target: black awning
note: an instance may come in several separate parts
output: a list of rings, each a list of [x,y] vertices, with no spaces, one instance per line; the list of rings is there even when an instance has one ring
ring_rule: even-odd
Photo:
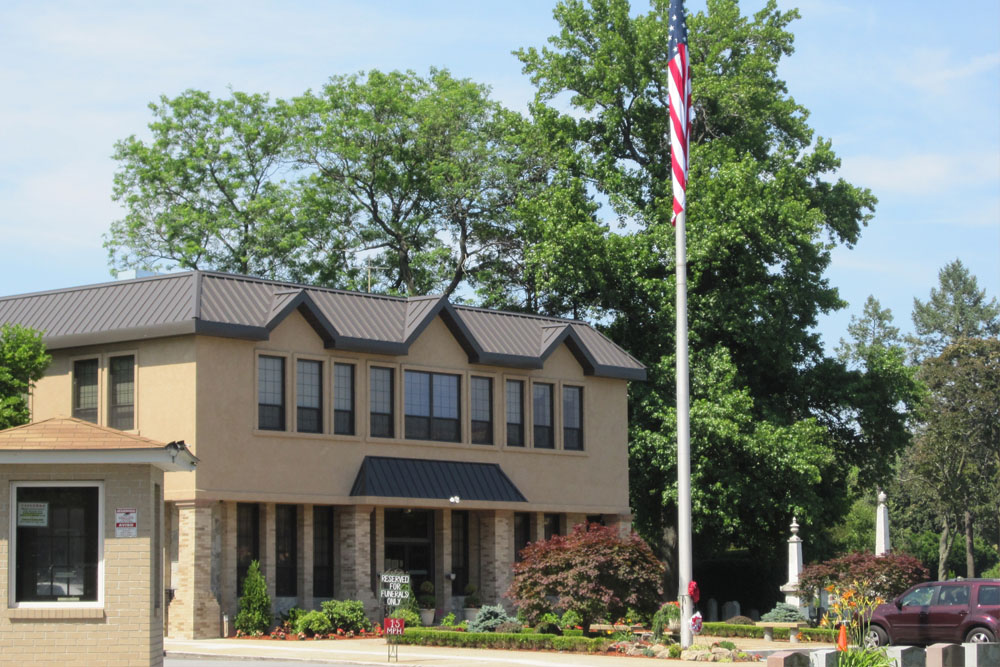
[[[448,499],[456,495],[463,500],[510,502],[527,502],[527,500],[497,464],[370,456],[365,456],[351,490],[351,496],[363,496]]]

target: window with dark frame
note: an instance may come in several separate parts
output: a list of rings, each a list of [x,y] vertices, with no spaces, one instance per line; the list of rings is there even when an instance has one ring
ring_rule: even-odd
[[[259,505],[255,503],[237,503],[237,596],[242,595],[244,581],[252,561],[260,561],[260,518]]]
[[[344,435],[355,435],[355,368],[354,364],[334,363],[334,433]]]
[[[451,513],[452,543],[452,571],[456,577],[451,581],[452,595],[465,595],[465,589],[469,582],[469,512],[457,510]]]
[[[514,538],[515,560],[517,562],[523,561],[522,551],[530,541],[530,513],[514,512]]]
[[[296,427],[299,432],[314,433],[321,433],[323,429],[322,404],[322,379],[323,373],[322,362],[313,360],[300,360],[296,364],[296,396],[297,412]]]
[[[582,407],[582,387],[574,386],[563,386],[563,448],[566,450],[583,451]]]
[[[517,380],[507,380],[505,385],[506,401],[506,445],[513,447],[524,447],[524,382]]]
[[[285,430],[285,361],[283,357],[266,356],[260,355],[258,359],[258,428],[262,430]]]
[[[543,531],[545,540],[549,540],[554,536],[560,534],[560,515],[555,513],[546,513],[544,516],[544,522]]]
[[[313,596],[319,598],[332,598],[334,594],[334,551],[333,547],[334,533],[334,508],[330,506],[323,506],[315,505],[313,509],[313,523],[314,527],[313,538]]]
[[[16,486],[16,535],[13,558],[15,573],[15,589],[13,598],[15,602],[93,602],[98,600],[99,536],[100,489],[96,486],[60,486],[54,484],[50,486]]]
[[[459,387],[460,389],[460,377],[455,375],[417,371],[405,371],[405,403],[404,407],[405,421],[405,438],[412,439],[457,442],[461,440]]]
[[[280,504],[275,506],[275,596],[280,597],[293,597],[297,595],[297,509],[295,505]]]
[[[370,400],[369,404],[370,418],[370,435],[374,437],[384,437],[389,438],[394,437],[393,386],[393,370],[385,367],[370,367]]]
[[[98,419],[98,360],[94,359],[76,360],[73,365],[73,417],[79,419],[93,423],[97,423]]]
[[[553,385],[544,383],[535,383],[532,385],[533,397],[533,448],[541,448],[550,449],[554,448],[553,417]]]
[[[493,444],[493,430],[492,407],[493,402],[492,389],[492,379],[487,377],[471,376],[470,381],[470,399],[471,443],[476,444]]]
[[[134,422],[135,384],[134,380],[135,370],[135,355],[124,355],[109,358],[109,373],[110,377],[109,390],[108,425],[113,428],[121,430],[130,430],[134,428]]]

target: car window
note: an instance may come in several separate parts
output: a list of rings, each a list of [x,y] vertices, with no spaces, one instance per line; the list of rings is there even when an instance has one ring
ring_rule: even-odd
[[[925,606],[930,605],[937,591],[941,587],[938,585],[933,586],[922,586],[915,589],[904,595],[901,601],[902,607],[913,606]]]
[[[946,586],[942,587],[939,596],[938,605],[950,605],[952,606],[967,605],[969,598],[969,586],[965,585],[961,586]]]
[[[978,599],[978,605],[1000,605],[1000,586],[982,586],[979,588]]]

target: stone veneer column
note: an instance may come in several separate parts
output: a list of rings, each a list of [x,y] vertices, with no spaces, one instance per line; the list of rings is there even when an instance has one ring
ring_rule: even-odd
[[[565,530],[563,534],[567,535],[571,533],[576,525],[585,524],[587,515],[582,513],[567,513],[565,516]]]
[[[342,588],[341,595],[346,599],[354,599],[362,601],[368,613],[374,613],[376,605],[375,597],[371,587],[371,515],[373,507],[369,505],[344,507],[340,514],[341,558],[340,566]]]
[[[434,573],[434,580],[436,603],[435,605],[441,615],[446,614],[451,611],[452,603],[452,579],[445,576],[453,571],[452,548],[452,512],[450,508],[435,511],[434,524],[434,550],[435,554]]]
[[[238,600],[241,592],[237,590],[237,503],[229,501],[222,504],[223,527],[221,565],[221,611],[229,617],[229,634],[235,634],[235,618],[238,611]]]
[[[545,537],[544,532],[545,528],[544,513],[540,512],[534,512],[530,514],[529,539],[530,542],[536,542],[543,541]]]
[[[512,582],[512,567],[515,560],[513,538],[513,511],[505,510],[481,512],[480,530],[481,558],[481,578],[482,588],[480,592],[484,604],[496,604],[506,602],[502,596]]]
[[[376,574],[383,572],[385,568],[385,515],[384,508],[376,506],[374,509],[374,525],[375,537],[374,541],[375,549],[375,554],[374,561]]]
[[[261,533],[262,538],[260,567],[266,583],[268,595],[272,602],[272,609],[276,596],[276,507],[275,503],[260,503],[262,528]]]
[[[176,503],[178,514],[178,566],[172,582],[175,593],[169,608],[169,636],[177,638],[191,639],[218,638],[221,633],[221,608],[211,589],[213,504],[199,504],[193,501]]]
[[[306,610],[311,610],[315,606],[313,595],[314,541],[314,525],[313,504],[300,505],[298,516],[299,524],[297,533],[299,537],[297,570],[298,568],[298,579],[297,584],[298,588],[299,606]]]

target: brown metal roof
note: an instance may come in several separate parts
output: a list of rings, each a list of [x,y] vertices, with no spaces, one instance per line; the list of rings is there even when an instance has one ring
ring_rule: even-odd
[[[410,345],[436,316],[441,316],[474,363],[538,369],[555,348],[565,343],[590,375],[645,380],[645,366],[584,322],[453,305],[439,295],[404,298],[357,293],[212,272],[193,271],[103,284],[0,298],[0,323],[14,322],[43,331],[47,347],[54,349],[176,335],[198,334],[262,340],[294,309],[301,313],[324,340],[327,347],[385,354],[406,354]]]

